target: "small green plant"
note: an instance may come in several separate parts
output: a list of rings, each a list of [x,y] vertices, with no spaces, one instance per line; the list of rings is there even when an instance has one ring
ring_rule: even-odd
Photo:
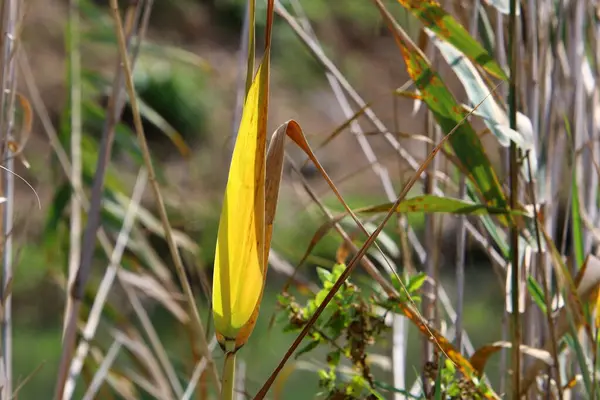
[[[384,342],[389,329],[385,322],[385,318],[392,306],[392,301],[384,298],[377,293],[368,294],[357,285],[347,280],[338,291],[333,299],[327,306],[320,319],[312,326],[307,344],[295,354],[297,358],[318,348],[326,350],[326,360],[327,368],[318,369],[319,383],[322,390],[321,395],[328,399],[383,399],[379,385],[372,370],[369,357],[376,349],[376,344]],[[302,306],[293,295],[285,292],[279,296],[279,304],[282,308],[279,320],[285,324],[284,331],[296,333],[302,329],[309,321],[346,268],[345,264],[335,264],[331,270],[316,268],[321,285],[321,289]],[[407,288],[413,301],[421,301],[418,292],[427,277],[423,274],[416,274],[401,284],[396,278],[394,283],[400,289],[401,285]],[[407,301],[407,297],[402,297],[398,301]]]

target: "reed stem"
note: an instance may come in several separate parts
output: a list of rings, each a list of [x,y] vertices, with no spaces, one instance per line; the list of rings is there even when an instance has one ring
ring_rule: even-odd
[[[221,400],[233,400],[234,398],[235,375],[236,365],[236,356],[237,352],[235,350],[226,352],[225,357],[222,376],[222,385]]]

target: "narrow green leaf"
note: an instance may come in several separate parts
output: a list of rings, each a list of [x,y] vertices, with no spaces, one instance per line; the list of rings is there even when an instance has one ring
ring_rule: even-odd
[[[512,211],[505,207],[500,207],[488,206],[454,198],[431,195],[422,195],[402,201],[398,206],[395,211],[399,213],[412,213],[416,212],[433,213],[465,214],[472,215],[499,214],[524,214],[524,212],[514,210]],[[393,203],[385,203],[378,205],[365,207],[354,210],[355,213],[386,213],[393,207]]]
[[[58,187],[53,196],[53,200],[47,218],[44,229],[44,236],[49,235],[56,231],[60,222],[69,203],[71,197],[72,191],[71,185],[68,183],[64,183]]]
[[[382,15],[387,22],[394,36],[404,58],[409,75],[421,93],[423,100],[428,106],[445,135],[456,129],[455,133],[449,138],[449,142],[457,157],[469,173],[469,179],[474,182],[488,205],[502,208],[506,206],[506,199],[499,181],[480,140],[470,123],[465,120],[466,114],[461,106],[457,102],[437,73],[431,69],[431,65],[422,52],[412,41],[399,25],[394,21],[389,13],[377,0]],[[431,1],[426,3],[432,5]]]
[[[443,369],[442,368],[443,362],[438,363],[440,364],[435,382],[434,392],[435,400],[441,400],[443,399],[442,392],[442,373]],[[443,361],[443,357],[440,357],[440,361]]]
[[[577,179],[577,163],[574,159],[573,164],[571,184],[571,192],[572,196],[571,201],[571,209],[572,217],[571,219],[573,235],[573,244],[575,256],[576,266],[578,269],[582,267],[585,258],[584,251],[582,224],[580,209],[579,189]],[[572,133],[569,120],[564,116],[565,129],[570,140],[572,139]]]
[[[516,131],[510,128],[508,118],[504,111],[496,101],[493,96],[489,96],[490,90],[473,64],[460,52],[453,46],[435,36],[433,32],[427,29],[426,32],[430,37],[432,41],[461,82],[464,88],[472,106],[476,105],[483,101],[474,113],[482,117],[486,125],[497,138],[501,145],[508,146],[511,140],[515,142],[524,151],[531,150],[535,151],[534,146],[534,139],[532,135],[526,137],[522,132]],[[531,155],[535,157],[535,153]]]
[[[374,381],[374,386],[393,393],[397,393],[407,397],[411,399],[420,399],[420,397],[415,396],[410,393],[410,392],[406,390],[398,389],[390,385],[383,382],[378,381]]]
[[[546,306],[542,289],[536,280],[532,276],[528,276],[527,285],[528,290],[534,301],[538,306],[543,313],[546,314]]]
[[[316,348],[320,343],[320,341],[318,340],[314,340],[310,342],[309,342],[306,346],[299,350],[295,356],[295,358],[297,358],[301,356],[301,355],[309,352]]]
[[[573,245],[575,256],[576,268],[581,268],[585,259],[581,214],[580,211],[580,204],[579,189],[577,181],[577,169],[576,167],[577,163],[573,163],[571,186],[571,195],[572,193],[571,205],[572,219],[571,217],[573,237]]]
[[[425,26],[431,30],[438,36],[451,44],[476,63],[482,66],[487,72],[496,77],[503,80],[507,80],[507,75],[488,52],[476,41],[460,23],[443,9],[438,3],[433,0],[421,1],[423,0],[397,0],[401,5],[413,13]]]

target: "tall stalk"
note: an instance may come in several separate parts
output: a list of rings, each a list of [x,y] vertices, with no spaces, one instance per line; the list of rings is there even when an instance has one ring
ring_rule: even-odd
[[[226,351],[223,369],[222,381],[222,385],[221,400],[235,400],[235,392],[234,388],[236,380],[236,356],[237,352],[236,350],[226,349]]]
[[[2,92],[0,103],[0,131],[3,148],[2,155],[5,162],[2,173],[3,183],[3,195],[7,199],[4,204],[2,216],[2,238],[3,242],[2,263],[2,283],[0,289],[0,298],[3,299],[1,324],[2,346],[2,356],[4,375],[4,385],[2,391],[2,398],[8,399],[12,397],[12,296],[10,290],[13,274],[12,270],[13,266],[12,240],[14,203],[14,176],[11,172],[14,168],[14,158],[12,153],[9,149],[8,143],[13,140],[15,109],[16,71],[15,63],[17,26],[19,2],[15,0],[5,0],[2,12],[3,35]]]
[[[67,287],[71,287],[74,282],[81,254],[82,206],[77,193],[82,189],[81,127],[81,64],[79,44],[79,0],[70,0],[69,5],[68,40],[70,97],[70,111],[71,165],[71,181],[75,189],[71,198],[70,213],[70,227],[68,272]],[[66,308],[63,325],[63,335],[67,324],[67,317],[70,312],[71,300],[67,291]]]
[[[519,300],[520,270],[519,265],[519,231],[516,224],[512,224],[510,230],[511,268],[511,283],[512,325],[512,387],[513,399],[519,399],[520,389],[520,377],[521,365],[520,354],[521,334]],[[518,51],[517,38],[516,0],[510,0],[509,37],[509,56],[510,76],[508,102],[510,127],[517,130],[517,57]],[[518,149],[514,141],[511,140],[509,152],[510,198],[510,208],[515,210],[518,203],[518,182],[519,176]]]

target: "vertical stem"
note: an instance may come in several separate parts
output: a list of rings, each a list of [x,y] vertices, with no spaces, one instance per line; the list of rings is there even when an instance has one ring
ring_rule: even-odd
[[[456,336],[455,345],[458,350],[462,353],[462,340],[463,324],[464,302],[465,278],[465,263],[466,239],[465,216],[460,216],[458,221],[457,232],[457,238],[456,273],[457,295],[457,307],[456,311],[457,315],[455,323]],[[466,178],[462,174],[459,183],[459,198],[464,200],[466,193]]]
[[[519,399],[520,387],[520,349],[521,335],[519,301],[519,286],[520,282],[519,261],[519,234],[518,227],[513,223],[510,228],[511,266],[511,292],[512,314],[512,387],[513,399]],[[516,130],[517,104],[517,36],[516,0],[510,0],[509,37],[509,59],[510,71],[509,94],[508,98],[509,110],[510,127]],[[518,203],[518,179],[519,168],[517,160],[518,154],[518,150],[515,143],[511,141],[509,153],[510,169],[510,205],[511,209],[515,209]]]
[[[232,351],[227,351],[225,355],[222,378],[222,385],[221,400],[234,400],[235,373],[236,363],[236,356],[237,352],[234,350]]]
[[[81,87],[80,75],[81,69],[79,47],[79,0],[70,0],[69,7],[68,37],[70,98],[70,113],[71,159],[71,181],[74,188],[71,200],[70,235],[69,244],[70,248],[68,266],[68,287],[73,286],[81,254],[81,233],[82,229],[81,204],[78,195],[82,185],[81,180],[82,161],[81,156]],[[71,301],[68,291],[66,297],[66,310],[63,325],[63,336],[67,323],[67,319],[71,305]]]
[[[456,275],[457,295],[457,301],[455,327],[456,336],[455,341],[455,345],[458,351],[462,353],[463,319],[464,306],[465,274],[466,233],[465,224],[466,220],[466,216],[458,216],[457,231]],[[475,0],[470,29],[471,35],[476,38],[478,33],[478,28],[480,1]],[[459,179],[459,199],[464,199],[466,195],[466,177],[461,173]]]
[[[18,15],[18,0],[8,0],[4,2],[3,17],[3,41],[4,52],[3,56],[2,87],[0,121],[1,136],[4,150],[2,156],[6,161],[5,166],[7,170],[3,170],[3,193],[7,200],[4,204],[2,219],[2,236],[4,243],[2,255],[2,282],[0,288],[0,299],[4,299],[3,310],[3,316],[1,320],[2,348],[2,357],[5,381],[1,397],[8,399],[12,397],[12,312],[11,308],[12,298],[9,288],[12,280],[12,241],[14,196],[14,176],[10,173],[14,168],[14,158],[7,145],[12,138],[12,131],[14,127],[16,72],[15,64],[16,43],[16,23]]]

